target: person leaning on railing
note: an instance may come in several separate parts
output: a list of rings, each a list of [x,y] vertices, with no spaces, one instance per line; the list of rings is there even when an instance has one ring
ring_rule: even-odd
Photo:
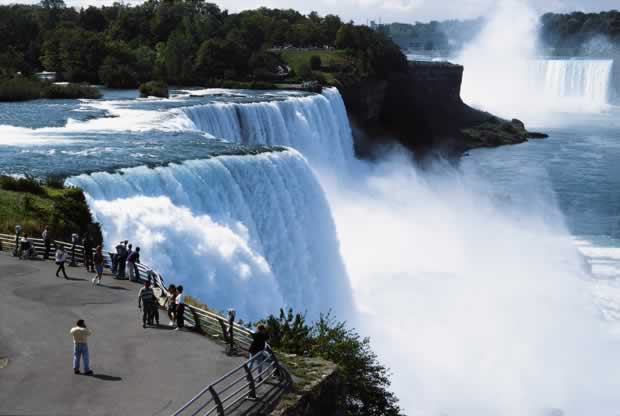
[[[257,331],[252,334],[252,342],[249,348],[249,359],[251,360],[249,364],[250,370],[252,370],[255,363],[258,367],[258,382],[262,381],[262,377],[264,356],[262,353],[266,347],[266,343],[269,337],[265,325],[259,324],[257,327]],[[262,354],[254,359],[253,358],[259,354]]]

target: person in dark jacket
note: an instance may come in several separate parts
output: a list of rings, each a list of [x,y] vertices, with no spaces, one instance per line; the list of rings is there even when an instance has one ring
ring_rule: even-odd
[[[93,261],[93,243],[89,233],[87,232],[84,236],[83,240],[84,258],[84,264],[88,272],[95,272]]]
[[[131,281],[139,281],[140,277],[139,276],[139,272],[135,264],[140,264],[140,247],[136,247],[135,251],[130,251],[130,252],[127,258],[126,266],[129,273],[129,277]]]
[[[146,328],[147,322],[150,326],[154,323],[152,321],[153,315],[153,310],[156,301],[155,294],[153,290],[149,281],[146,281],[143,288],[140,289],[139,294],[139,300],[138,305],[139,309],[143,312],[142,316],[143,324],[143,328]]]
[[[262,382],[263,362],[265,358],[262,353],[266,347],[266,343],[269,338],[265,325],[259,324],[256,332],[251,335],[253,339],[249,349],[249,359],[251,360],[249,366],[250,370],[252,370],[255,364],[258,368],[258,381]],[[257,357],[260,353],[262,355]]]

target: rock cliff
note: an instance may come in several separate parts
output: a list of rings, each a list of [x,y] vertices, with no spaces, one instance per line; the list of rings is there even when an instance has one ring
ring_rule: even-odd
[[[396,140],[419,155],[434,150],[448,156],[458,156],[468,149],[520,143],[527,140],[528,134],[520,120],[503,120],[489,113],[471,108],[462,101],[460,94],[463,71],[462,66],[444,62],[411,62],[406,73],[392,74],[387,81],[368,81],[345,87],[341,89],[354,128],[357,150],[361,155],[367,155],[372,152],[373,145]]]

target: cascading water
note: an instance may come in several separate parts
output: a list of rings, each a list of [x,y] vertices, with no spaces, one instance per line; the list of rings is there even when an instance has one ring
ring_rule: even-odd
[[[542,59],[531,62],[531,68],[530,79],[532,79],[534,91],[541,91],[546,100],[572,100],[577,101],[586,107],[597,108],[607,105],[610,88],[610,83],[613,60],[557,59]]]
[[[215,137],[245,144],[261,144],[290,146],[298,150],[313,163],[322,166],[329,166],[344,170],[354,158],[351,131],[343,101],[337,89],[328,87],[319,95],[311,95],[267,102],[245,103],[215,103],[190,107],[182,110],[191,122],[188,127],[203,131]]]
[[[343,316],[350,313],[352,307],[347,275],[341,259],[333,221],[323,191],[306,162],[295,150],[240,156],[223,156],[152,169],[145,167],[125,169],[118,173],[96,173],[69,178],[68,183],[83,189],[96,219],[101,222],[105,237],[109,244],[126,239],[140,244],[146,262],[155,266],[171,281],[184,284],[192,295],[217,308],[235,307],[245,319],[256,319],[287,305],[314,315],[332,308]]]

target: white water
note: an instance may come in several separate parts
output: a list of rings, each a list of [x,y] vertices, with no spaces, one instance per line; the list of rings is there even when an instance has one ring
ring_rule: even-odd
[[[97,173],[70,178],[67,182],[83,188],[97,220],[101,222],[108,245],[126,239],[142,246],[143,259],[176,283],[182,283],[193,294],[219,310],[235,307],[242,318],[256,319],[287,305],[314,315],[332,308],[340,314],[347,314],[352,309],[347,277],[342,261],[331,214],[322,190],[305,161],[297,152],[291,150],[250,156],[224,156],[153,169],[144,167],[125,169],[119,174]]]
[[[324,89],[323,94],[300,97],[292,97],[285,100],[245,104],[231,103],[216,103],[191,107],[184,110],[191,124],[186,127],[203,131],[215,137],[245,144],[261,144],[289,146],[298,150],[314,164],[342,171],[348,167],[354,158],[350,129],[344,104],[340,95],[335,88]]]
[[[546,121],[550,112],[599,112],[608,106],[613,60],[552,59],[540,59],[537,45],[538,17],[524,0],[503,0],[498,2],[485,27],[474,41],[462,53],[456,60],[464,66],[462,97],[466,103],[507,118],[518,117],[534,122]]]

